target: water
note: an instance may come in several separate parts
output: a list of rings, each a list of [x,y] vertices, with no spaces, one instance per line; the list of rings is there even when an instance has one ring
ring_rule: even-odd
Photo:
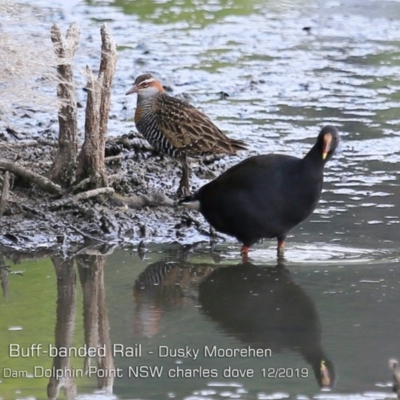
[[[43,12],[40,28],[46,33],[54,20],[65,30],[70,22],[77,21],[83,32],[77,59],[80,66],[97,64],[100,25],[106,20],[120,49],[115,81],[110,132],[117,135],[133,128],[132,117],[135,99],[124,95],[137,74],[150,70],[174,89],[173,94],[189,96],[190,102],[205,111],[231,136],[247,141],[252,153],[280,152],[301,157],[312,144],[322,124],[331,123],[339,127],[342,143],[338,152],[326,168],[324,191],[317,211],[288,237],[285,266],[276,266],[274,241],[265,241],[250,252],[252,265],[239,266],[239,245],[231,238],[212,247],[203,236],[193,239],[204,241],[195,247],[149,243],[143,261],[135,249],[118,251],[110,255],[81,255],[69,264],[58,259],[25,260],[16,264],[6,259],[11,272],[1,269],[4,297],[0,302],[0,368],[28,372],[28,377],[0,377],[0,399],[45,398],[50,378],[30,377],[35,366],[46,368],[66,360],[76,369],[84,369],[85,357],[77,356],[62,360],[43,354],[9,358],[10,343],[26,348],[39,343],[44,348],[55,344],[81,348],[85,344],[108,344],[141,349],[141,357],[122,357],[118,352],[106,358],[107,366],[123,369],[122,377],[102,379],[95,375],[64,380],[68,393],[60,398],[107,399],[211,399],[228,398],[251,399],[376,399],[392,397],[387,359],[398,356],[399,305],[399,198],[398,169],[400,140],[398,132],[399,84],[400,2],[394,1],[264,1],[214,1],[200,2],[68,2],[51,2],[51,11]],[[270,349],[271,357],[204,357],[204,346],[215,346],[219,349]],[[129,366],[164,367],[160,378],[128,377]],[[198,349],[199,357],[159,357],[158,347]],[[321,391],[316,376],[322,365],[328,368],[333,389]],[[254,374],[250,377],[224,377],[224,371],[231,366],[239,374]],[[189,376],[175,379],[167,373],[182,368]],[[45,11],[50,2],[34,1],[39,10]],[[204,369],[217,371],[217,378],[205,377]],[[54,397],[59,387],[53,379],[49,390]],[[220,91],[230,94],[226,100],[220,100]],[[201,377],[194,369],[204,368]]]
[[[350,260],[343,256],[347,248],[330,247],[330,260],[318,260],[318,247],[291,249],[294,254],[308,254],[308,259],[290,262],[277,266],[273,261],[263,262],[261,251],[256,251],[252,262],[244,266],[226,245],[217,253],[210,253],[210,248],[205,245],[194,250],[180,246],[149,245],[142,261],[135,251],[119,251],[107,257],[100,255],[80,255],[68,262],[52,257],[56,267],[49,260],[26,261],[12,266],[8,281],[7,298],[0,302],[1,363],[4,374],[10,375],[14,371],[27,371],[31,378],[3,378],[0,388],[4,398],[44,398],[50,378],[40,376],[61,361],[42,351],[51,351],[51,346],[70,346],[77,351],[85,346],[110,345],[113,350],[104,365],[121,371],[115,379],[97,379],[105,368],[92,359],[88,375],[67,381],[70,392],[78,391],[78,398],[112,398],[131,399],[195,398],[206,399],[223,397],[245,399],[290,398],[351,399],[383,398],[390,395],[390,376],[386,360],[396,354],[397,337],[400,324],[397,318],[400,278],[397,261],[386,254],[384,260],[377,260],[373,252],[365,254],[362,249],[347,249]],[[329,368],[333,390],[320,392],[316,375],[323,361]],[[69,365],[76,375],[88,362],[84,354],[72,354]],[[95,394],[98,383],[107,387],[109,394]],[[155,367],[161,368],[157,377],[145,377]],[[23,351],[32,353],[14,357],[17,346]],[[231,357],[232,353],[241,349],[249,352]],[[233,374],[250,374],[250,378],[239,378]],[[261,349],[257,357],[248,349]],[[175,353],[178,349],[191,350],[183,354]],[[40,352],[32,349],[32,345],[41,346]],[[211,379],[207,374],[218,375]],[[175,378],[180,373],[186,377]]]

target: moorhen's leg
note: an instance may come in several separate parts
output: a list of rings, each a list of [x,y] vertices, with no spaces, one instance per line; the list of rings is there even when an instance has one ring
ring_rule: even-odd
[[[182,166],[182,176],[181,178],[179,187],[177,192],[178,196],[183,197],[190,195],[189,180],[189,173],[190,175],[189,167],[186,155],[179,156],[179,160]]]
[[[284,256],[284,250],[286,235],[282,235],[284,236],[279,236],[277,239],[277,257],[279,258],[283,258]]]
[[[243,245],[240,252],[242,257],[242,262],[245,263],[249,262],[248,251],[249,253],[249,246]]]

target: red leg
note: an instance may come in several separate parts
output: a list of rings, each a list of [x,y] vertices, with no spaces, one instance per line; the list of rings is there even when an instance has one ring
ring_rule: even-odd
[[[241,249],[242,262],[245,263],[249,262],[248,252],[249,252],[250,247],[245,245],[243,245]]]
[[[250,247],[245,245],[243,245],[240,252],[242,254],[240,255],[247,254],[248,254]]]
[[[277,254],[278,258],[283,258],[284,254],[284,249],[286,236],[282,236],[277,238],[278,241],[277,246]]]

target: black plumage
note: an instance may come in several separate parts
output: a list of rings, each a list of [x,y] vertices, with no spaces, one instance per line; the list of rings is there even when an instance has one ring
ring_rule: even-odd
[[[320,388],[332,388],[336,380],[336,376],[334,364],[323,349],[321,325],[317,310],[312,299],[301,286],[296,283],[284,265],[280,263],[274,268],[256,265],[248,262],[237,265],[232,265],[214,270],[199,284],[199,303],[203,312],[228,336],[239,340],[239,343],[247,344],[256,349],[268,349],[272,350],[274,362],[280,364],[276,354],[291,351],[299,353],[306,363],[311,366]]]
[[[325,126],[319,134],[317,141],[303,159],[285,155],[274,154],[255,156],[247,159],[229,169],[219,177],[202,187],[191,196],[184,198],[181,202],[190,208],[199,210],[212,227],[219,231],[235,237],[243,244],[242,253],[247,254],[249,247],[264,238],[278,238],[278,256],[282,256],[284,243],[287,234],[290,230],[303,221],[314,211],[318,204],[322,190],[324,165],[332,156],[339,142],[338,130],[332,126]]]

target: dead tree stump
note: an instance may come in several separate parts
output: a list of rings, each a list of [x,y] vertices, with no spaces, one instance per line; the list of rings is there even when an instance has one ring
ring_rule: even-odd
[[[106,391],[106,393],[112,393],[114,379],[113,372],[115,369],[109,333],[110,327],[108,317],[105,297],[104,272],[105,256],[93,255],[79,255],[76,258],[83,295],[83,308],[85,343],[86,347],[105,347],[105,355],[97,358],[97,369],[107,372],[104,376],[98,376],[98,387]],[[89,357],[85,358],[85,370],[90,367],[93,360]]]
[[[76,310],[76,271],[73,260],[63,260],[57,256],[51,257],[57,279],[57,299],[55,335],[55,346],[58,350],[59,348],[68,349],[72,347],[74,334]],[[68,374],[71,369],[71,357],[65,357],[57,355],[53,359],[53,369],[58,373],[51,375],[47,388],[48,400],[55,400],[59,398],[59,391],[63,388],[67,399],[71,399],[76,398],[77,390],[74,377]]]
[[[108,186],[108,181],[104,162],[108,120],[111,101],[111,90],[117,59],[117,54],[115,42],[111,38],[109,30],[106,24],[101,27],[102,49],[102,53],[98,77],[96,78],[89,67],[87,67],[88,82],[87,86],[88,94],[86,110],[85,133],[85,140],[78,158],[77,177],[77,182],[90,177],[89,187],[92,189]]]
[[[9,194],[10,184],[10,175],[8,171],[6,171],[4,175],[3,181],[3,185],[1,194],[0,199],[0,218],[2,217],[6,208],[7,203]]]
[[[52,27],[51,32],[51,37],[59,63],[57,69],[60,80],[57,89],[57,95],[61,104],[58,114],[59,130],[58,151],[53,164],[48,174],[49,178],[54,182],[66,187],[70,186],[75,179],[76,163],[78,148],[77,108],[72,64],[78,45],[80,34],[78,24],[74,23],[68,29],[65,40],[59,28],[55,23]]]

